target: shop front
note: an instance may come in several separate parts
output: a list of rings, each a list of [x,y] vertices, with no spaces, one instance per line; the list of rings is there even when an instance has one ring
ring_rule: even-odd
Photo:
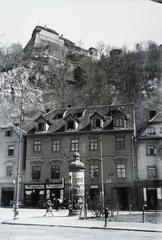
[[[10,206],[10,203],[14,200],[15,188],[15,180],[11,178],[1,178],[0,181],[0,206]]]
[[[44,200],[47,198],[49,198],[52,202],[56,199],[61,199],[59,200],[63,201],[64,195],[64,178],[60,179],[54,179],[52,183],[34,184],[25,184],[24,187],[24,203],[26,207],[37,207],[39,206],[39,202]]]
[[[162,187],[145,187],[147,188],[143,188],[143,199],[144,205],[148,208],[146,209],[153,210],[162,209]]]

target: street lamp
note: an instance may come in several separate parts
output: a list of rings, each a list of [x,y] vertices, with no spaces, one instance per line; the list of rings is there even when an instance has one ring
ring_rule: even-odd
[[[102,137],[100,134],[100,154],[101,168],[101,199],[102,197],[101,201],[102,199],[102,205],[104,209],[104,186],[103,171],[103,161],[102,154],[103,156],[102,151]]]
[[[16,201],[14,205],[14,221],[17,217],[19,212],[18,213],[19,205],[19,201],[20,185],[20,169],[21,159],[22,153],[21,155],[22,149],[22,142],[21,144],[22,138],[22,111],[23,113],[22,109],[23,91],[23,87],[21,90],[20,107],[20,132],[19,137],[18,154],[18,158],[17,169],[17,173],[16,190]],[[14,94],[14,91],[13,88],[11,94]]]

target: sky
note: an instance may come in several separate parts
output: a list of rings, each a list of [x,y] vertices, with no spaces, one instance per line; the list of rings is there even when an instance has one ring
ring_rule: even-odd
[[[82,47],[86,49],[97,46],[97,42],[102,41],[107,45],[120,48],[125,45],[129,48],[133,48],[136,43],[151,41],[153,41],[159,45],[162,44],[162,4],[157,3],[149,0],[0,0],[0,46],[4,45],[9,46],[10,44],[20,42],[24,48],[31,36],[33,30],[37,25],[46,26],[54,30],[75,43],[81,40],[83,44]]]

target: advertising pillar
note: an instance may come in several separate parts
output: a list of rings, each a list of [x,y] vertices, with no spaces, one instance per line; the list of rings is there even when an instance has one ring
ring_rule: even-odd
[[[84,175],[84,171],[85,167],[84,165],[80,160],[80,154],[77,152],[75,152],[73,156],[73,161],[70,163],[69,168],[69,196],[70,200],[69,209],[69,214],[72,213],[74,214],[81,211],[84,207],[85,186]]]

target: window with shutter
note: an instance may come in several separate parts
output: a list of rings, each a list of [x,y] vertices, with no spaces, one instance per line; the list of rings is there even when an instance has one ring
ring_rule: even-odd
[[[157,149],[155,149],[155,146],[151,145],[147,146],[146,147],[146,155],[149,156],[156,155],[157,153]]]
[[[93,123],[93,128],[101,128],[103,124],[102,125],[101,119],[93,119],[92,125]]]
[[[115,121],[115,127],[124,127],[124,122],[123,118],[116,118]]]

